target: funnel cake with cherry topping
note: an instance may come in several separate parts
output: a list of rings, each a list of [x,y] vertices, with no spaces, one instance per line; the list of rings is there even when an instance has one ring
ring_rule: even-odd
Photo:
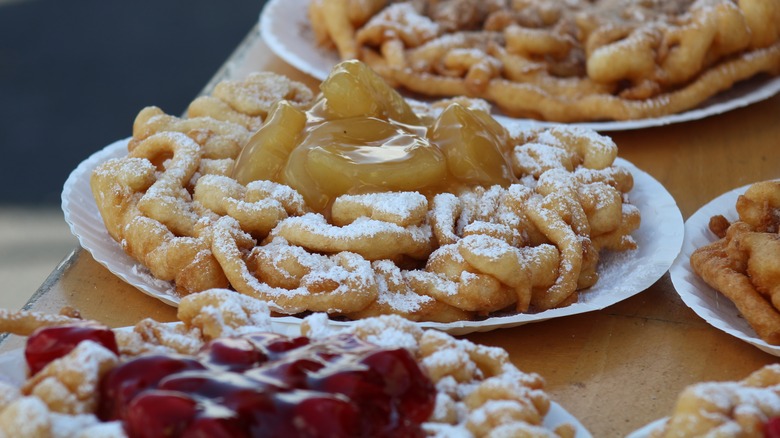
[[[292,337],[270,332],[270,312],[264,302],[223,289],[214,289],[183,298],[178,310],[179,322],[165,325],[147,318],[131,329],[112,330],[96,322],[22,311],[13,313],[0,309],[0,325],[6,331],[28,336],[25,352],[29,375],[20,387],[0,382],[0,436],[73,437],[229,436],[238,437],[297,436],[306,437],[389,436],[418,437],[482,437],[515,436],[573,438],[576,426],[559,418],[544,422],[552,406],[539,375],[519,371],[501,348],[480,346],[434,330],[424,330],[397,315],[365,319],[346,330],[334,330],[322,313],[303,320],[304,336]]]
[[[774,438],[780,436],[780,364],[769,364],[751,374],[742,380],[731,382],[704,382],[691,385],[680,393],[671,416],[647,436],[653,438],[717,437]]]
[[[392,84],[426,96],[470,96],[488,99],[508,115],[562,122],[645,119],[678,113],[692,108],[738,82],[761,74],[780,75],[780,0],[637,0],[623,1],[601,0],[408,0],[310,0],[309,17],[317,44],[335,48],[342,59],[363,59]]]
[[[628,251],[637,246],[630,234],[640,226],[640,211],[627,201],[634,182],[629,171],[614,164],[618,149],[610,139],[589,130],[559,127],[510,133],[490,116],[483,101],[457,99],[412,106],[363,63],[348,60],[335,67],[316,97],[295,82],[269,74],[250,77],[247,81],[218,86],[208,100],[215,112],[178,118],[149,107],[138,114],[128,156],[106,161],[94,170],[90,184],[109,234],[158,279],[173,282],[181,295],[225,287],[264,301],[275,314],[293,315],[317,311],[352,320],[382,314],[397,314],[416,321],[451,322],[519,312],[536,312],[575,303],[579,292],[598,282],[598,261],[602,251]]]

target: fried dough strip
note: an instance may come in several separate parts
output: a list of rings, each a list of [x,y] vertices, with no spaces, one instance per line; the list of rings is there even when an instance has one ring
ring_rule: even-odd
[[[302,216],[288,218],[278,224],[271,234],[282,237],[292,243],[317,252],[334,253],[345,251],[353,252],[371,260],[376,260],[391,257],[400,254],[423,259],[432,251],[431,232],[427,225],[402,227],[392,223],[365,218],[356,221],[342,227],[330,225],[322,215],[310,213]]]
[[[227,280],[209,248],[209,241],[198,237],[176,236],[161,223],[145,216],[139,216],[125,226],[125,238],[123,242],[123,247],[130,256],[140,261],[158,278],[165,281],[175,281],[177,291],[183,294],[193,293],[212,288],[228,287]]]
[[[321,0],[321,15],[324,20],[327,29],[337,48],[342,59],[350,59],[357,58],[358,50],[357,44],[354,37],[355,33],[355,29],[348,17],[348,0]]]
[[[776,345],[780,344],[780,313],[756,290],[747,277],[735,269],[726,252],[726,241],[722,239],[713,243],[697,249],[691,256],[690,261],[694,272],[713,288],[719,291],[734,303],[737,308],[757,334],[768,343]]]
[[[21,336],[28,336],[38,328],[65,324],[73,322],[80,321],[80,319],[64,315],[45,314],[38,312],[28,311],[22,310],[16,311],[0,308],[0,333],[9,333]]]
[[[538,309],[545,310],[553,308],[566,301],[576,290],[578,279],[583,266],[583,246],[580,238],[563,218],[559,212],[547,205],[540,198],[531,198],[526,213],[539,230],[558,247],[560,252],[559,275],[554,284],[549,288],[543,291],[535,291],[532,297],[531,304]]]
[[[739,247],[747,253],[747,273],[756,289],[765,296],[769,297],[775,308],[780,310],[780,263],[780,235],[773,233],[748,232],[740,236]]]
[[[555,280],[556,269],[559,264],[559,254],[554,246],[547,244],[531,247],[516,248],[497,239],[486,236],[473,235],[466,237],[460,241],[458,247],[460,254],[468,264],[482,272],[490,275],[514,289],[517,295],[516,312],[526,312],[531,304],[532,294],[532,288],[545,287],[551,286]]]
[[[225,176],[213,175],[204,175],[197,181],[193,195],[193,199],[218,215],[228,215],[238,220],[243,230],[255,235],[264,237],[282,220],[288,217],[288,214],[303,214],[307,208],[302,197],[298,193],[287,186],[263,180],[251,182],[245,186],[233,179]]]
[[[251,238],[241,231],[236,220],[226,216],[217,221],[213,229],[213,239],[212,250],[234,288],[241,293],[267,302],[270,309],[276,312],[287,314],[295,314],[306,310],[335,313],[346,313],[359,311],[368,306],[377,297],[377,288],[369,263],[355,254],[347,253],[340,253],[329,258],[329,268],[302,279],[301,286],[295,289],[287,289],[274,287],[262,282],[251,273],[244,259],[240,242],[251,242]]]
[[[143,214],[160,222],[169,228],[174,234],[186,236],[193,236],[196,223],[199,219],[199,215],[192,209],[191,196],[185,188],[199,167],[201,156],[201,148],[195,142],[185,135],[177,132],[162,132],[153,135],[140,142],[129,154],[129,158],[143,158],[152,163],[157,163],[161,157],[173,156],[167,163],[163,171],[138,201],[137,207]]]
[[[423,72],[415,72],[408,68],[393,70],[393,79],[411,91],[434,96],[469,95],[489,99],[509,115],[523,116],[534,115],[544,119],[565,122],[599,119],[625,120],[656,117],[691,109],[701,102],[741,81],[762,72],[780,74],[780,42],[769,47],[757,50],[744,57],[726,61],[707,70],[691,82],[679,89],[646,100],[628,100],[609,94],[598,94],[562,97],[537,83],[519,83],[497,78],[491,80],[481,95],[472,95],[465,82],[460,78],[438,76]]]

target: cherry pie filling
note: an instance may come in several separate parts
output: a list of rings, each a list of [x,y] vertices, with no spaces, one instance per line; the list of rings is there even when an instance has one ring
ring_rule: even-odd
[[[406,348],[384,349],[347,334],[319,340],[268,333],[251,333],[211,341],[195,357],[173,354],[153,354],[143,355],[122,363],[107,373],[100,382],[98,418],[105,421],[120,420],[130,437],[184,436],[234,437],[265,436],[305,436],[309,437],[374,436],[412,437],[424,436],[421,426],[433,413],[436,395],[433,384]],[[77,345],[79,339],[95,341],[116,352],[116,342],[110,328],[91,323],[40,329],[28,339],[25,356],[33,374]]]

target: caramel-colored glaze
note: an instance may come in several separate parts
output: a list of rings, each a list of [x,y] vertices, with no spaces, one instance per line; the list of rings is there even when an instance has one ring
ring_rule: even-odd
[[[516,179],[512,172],[507,150],[508,133],[486,113],[470,109],[455,103],[446,108],[429,126],[425,126],[399,95],[368,69],[353,63],[344,63],[350,68],[338,68],[322,86],[323,93],[306,113],[282,102],[274,108],[263,126],[246,145],[235,166],[234,176],[241,183],[264,179],[283,183],[297,190],[313,210],[325,213],[331,201],[340,195],[395,191],[417,191],[429,196],[444,192],[456,192],[467,186],[509,185]],[[344,95],[363,100],[370,98],[377,101],[350,106]]]

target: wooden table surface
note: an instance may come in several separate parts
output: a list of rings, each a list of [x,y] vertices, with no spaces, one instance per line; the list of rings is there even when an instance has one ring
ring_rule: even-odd
[[[777,358],[712,327],[687,308],[675,291],[667,273],[647,290],[631,298],[600,311],[466,336],[471,341],[505,348],[521,369],[540,373],[547,380],[547,390],[555,400],[576,417],[596,437],[619,437],[670,413],[677,395],[685,386],[699,381],[739,379]],[[638,130],[606,133],[618,143],[620,156],[630,161],[662,183],[676,200],[683,217],[687,218],[701,206],[728,190],[756,181],[780,177],[780,99],[779,95],[768,100],[723,114],[696,121]],[[167,322],[175,319],[175,309],[147,296],[120,280],[96,262],[87,251],[77,248],[51,275],[27,305],[29,309],[56,313],[65,304],[80,309],[85,318],[101,320],[112,326],[129,326],[146,316]],[[253,30],[207,87],[224,78],[241,77],[254,70],[277,71],[316,87],[318,81],[304,76],[274,56],[259,38],[257,28]],[[7,338],[0,347],[6,351],[21,344],[19,339]]]

